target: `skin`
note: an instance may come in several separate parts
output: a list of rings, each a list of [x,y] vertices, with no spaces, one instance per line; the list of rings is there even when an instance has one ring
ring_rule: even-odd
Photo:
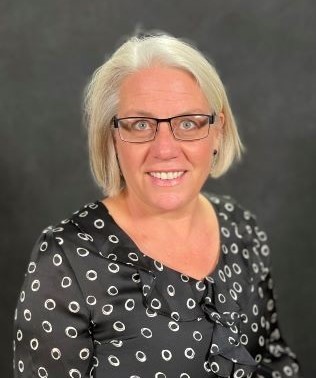
[[[154,258],[180,270],[176,264],[177,256],[181,255],[183,263],[186,257],[188,267],[193,259],[201,264],[192,268],[191,275],[199,276],[210,271],[202,264],[211,263],[209,249],[211,237],[215,242],[215,250],[219,239],[216,218],[209,202],[201,195],[200,191],[210,172],[214,149],[218,149],[224,118],[221,112],[216,118],[216,124],[211,127],[207,138],[194,141],[179,141],[174,139],[168,123],[160,123],[158,133],[153,141],[142,143],[129,143],[121,140],[116,129],[114,134],[116,150],[121,170],[126,182],[126,189],[116,197],[106,198],[104,202],[114,217],[125,231],[144,249]],[[211,114],[213,110],[193,77],[186,71],[175,68],[156,66],[135,72],[126,78],[120,87],[118,117],[143,116],[166,118],[182,114]],[[151,176],[151,172],[171,172],[173,171],[184,171],[183,175],[177,179],[165,181]],[[199,240],[207,246],[205,259],[197,259],[192,240]],[[165,256],[156,254],[162,244]],[[170,253],[166,247],[170,245]],[[182,265],[182,271],[186,268]]]

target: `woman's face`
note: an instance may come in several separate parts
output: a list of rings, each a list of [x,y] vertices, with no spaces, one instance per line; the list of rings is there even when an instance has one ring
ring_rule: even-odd
[[[223,123],[223,114],[215,118],[215,124],[211,125],[208,137],[204,139],[192,141],[183,141],[175,140],[167,122],[160,123],[155,139],[144,143],[132,143],[121,141],[117,130],[115,130],[115,144],[121,170],[126,182],[127,199],[131,201],[138,206],[142,206],[152,212],[160,212],[180,210],[191,204],[197,199],[202,186],[209,175],[214,149],[218,149],[221,127]],[[141,70],[128,76],[122,83],[119,94],[118,118],[136,116],[145,116],[159,118],[167,118],[182,114],[211,114],[213,111],[208,104],[207,100],[193,77],[184,70],[173,68],[155,66]],[[170,179],[170,172],[178,172],[179,177]]]

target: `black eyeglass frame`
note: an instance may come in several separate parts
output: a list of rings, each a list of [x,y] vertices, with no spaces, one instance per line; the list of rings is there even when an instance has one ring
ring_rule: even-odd
[[[134,116],[130,117],[119,118],[118,119],[116,115],[112,118],[111,123],[113,127],[119,130],[120,128],[118,122],[122,120],[129,119],[144,119],[153,120],[157,123],[155,132],[152,138],[145,141],[130,141],[123,139],[119,131],[120,139],[125,142],[132,143],[145,143],[154,140],[157,134],[159,124],[162,122],[168,122],[173,136],[176,140],[183,141],[187,141],[189,142],[204,139],[208,137],[209,133],[210,126],[214,124],[215,122],[216,113],[214,111],[211,115],[207,114],[186,114],[175,116],[168,118],[141,117],[143,116],[138,117]],[[187,117],[189,116],[203,116],[208,117],[209,122],[208,123],[208,128],[207,135],[203,137],[194,139],[182,139],[175,136],[173,128],[171,122],[172,120],[178,118]]]

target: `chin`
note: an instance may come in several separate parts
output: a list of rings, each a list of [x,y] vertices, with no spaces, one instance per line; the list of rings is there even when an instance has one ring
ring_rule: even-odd
[[[182,194],[170,193],[168,194],[162,194],[158,195],[150,201],[152,204],[152,206],[163,211],[175,211],[180,209],[190,202],[189,198],[187,198]]]

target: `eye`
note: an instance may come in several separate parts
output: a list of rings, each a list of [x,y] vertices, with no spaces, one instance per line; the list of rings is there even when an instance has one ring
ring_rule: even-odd
[[[150,120],[144,119],[140,119],[142,120],[137,120],[132,123],[131,128],[132,129],[138,131],[148,130],[152,129],[153,125],[151,124]]]
[[[191,119],[182,119],[180,123],[180,127],[185,130],[190,130],[194,129],[198,127],[198,123],[195,121]]]

